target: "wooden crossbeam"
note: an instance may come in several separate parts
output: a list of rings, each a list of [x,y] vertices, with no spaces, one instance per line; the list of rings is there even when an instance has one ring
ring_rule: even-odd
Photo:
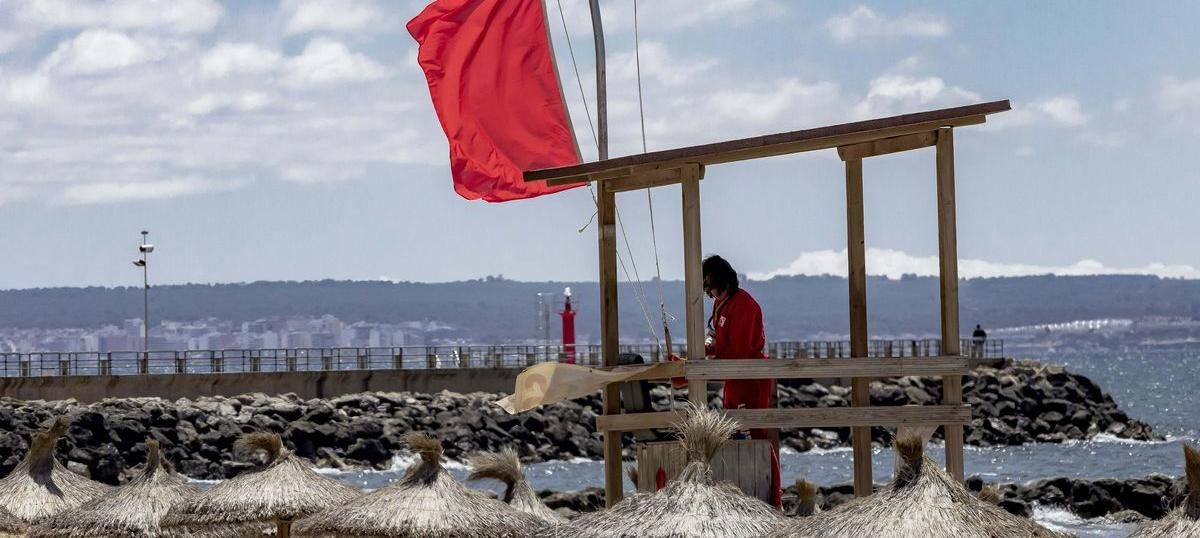
[[[615,372],[642,370],[624,381],[653,380],[663,380],[675,377],[685,377],[696,380],[753,379],[783,379],[806,378],[814,379],[837,378],[879,378],[908,376],[931,377],[951,375],[968,375],[970,368],[967,358],[956,356],[941,356],[937,357],[901,358],[869,358],[857,360],[843,358],[833,359],[717,359],[658,363],[648,368],[640,366],[625,366],[599,369]]]
[[[609,368],[598,368],[616,373],[637,369],[645,369],[640,372],[624,380],[623,382],[645,380],[662,380],[674,377],[681,377],[686,375],[686,361],[678,362],[666,362],[656,364],[647,368],[640,366],[624,366]]]
[[[673,168],[638,171],[628,169],[606,174],[602,177],[611,192],[623,192],[664,186],[682,183],[684,179],[694,173],[698,181],[704,178],[704,166],[692,164]],[[597,178],[580,177],[551,180],[546,183],[551,186],[556,186],[572,184],[586,181]]]
[[[845,378],[875,378],[909,376],[920,376],[965,375],[970,371],[965,357],[943,357],[900,358],[826,359],[769,359],[765,360],[737,359],[686,361],[677,364],[687,365],[685,376],[691,379],[711,380],[734,379]]]
[[[583,175],[559,178],[553,179],[546,182],[548,186],[558,186],[567,185],[591,181],[613,181],[628,178],[633,174],[633,169],[629,168],[623,169],[611,170],[591,175]]]
[[[775,134],[626,156],[569,166],[524,172],[524,181],[539,181],[569,178],[573,181],[605,180],[604,173],[631,175],[633,170],[642,167],[670,168],[689,163],[707,165],[830,148],[935,130],[942,127],[958,127],[984,123],[988,114],[1010,110],[1010,103],[1005,100],[965,106]]]
[[[743,428],[764,428],[833,427],[968,424],[971,419],[970,406],[960,405],[893,406],[885,407],[850,407],[783,409],[748,409],[726,410],[725,413]],[[611,432],[669,428],[680,423],[685,416],[685,411],[668,411],[662,412],[597,416],[597,430]]]
[[[859,160],[864,158],[883,155],[934,146],[937,142],[937,130],[925,132],[841,146],[837,148],[841,160],[846,161]]]

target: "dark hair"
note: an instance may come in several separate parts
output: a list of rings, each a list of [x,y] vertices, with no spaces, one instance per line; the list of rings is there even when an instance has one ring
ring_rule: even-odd
[[[731,293],[739,289],[738,275],[729,262],[718,255],[713,255],[704,259],[702,263],[702,271],[705,287],[714,289],[720,291]]]

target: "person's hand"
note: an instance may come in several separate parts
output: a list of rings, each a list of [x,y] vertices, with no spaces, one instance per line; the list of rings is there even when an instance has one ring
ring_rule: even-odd
[[[670,353],[668,356],[668,361],[674,362],[677,361],[682,361],[686,360],[686,359],[674,353]]]

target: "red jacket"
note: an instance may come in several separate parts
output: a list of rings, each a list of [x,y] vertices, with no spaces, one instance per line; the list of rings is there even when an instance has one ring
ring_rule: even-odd
[[[709,331],[712,336],[712,343],[706,347],[706,355],[718,359],[764,359],[765,337],[761,308],[747,291],[739,289],[725,300],[715,305],[713,315],[709,321]],[[744,407],[750,409],[768,408],[773,385],[772,380],[726,380],[723,397],[725,409]]]
[[[713,338],[711,345],[706,346],[706,356],[719,359],[730,359],[767,358],[763,352],[765,345],[765,334],[761,308],[751,295],[746,290],[738,289],[728,298],[714,306],[714,311],[708,322],[708,329]]]

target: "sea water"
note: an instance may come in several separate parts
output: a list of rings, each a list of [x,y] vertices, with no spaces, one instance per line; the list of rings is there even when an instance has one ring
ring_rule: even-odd
[[[1182,474],[1182,443],[1197,440],[1200,418],[1200,348],[1190,350],[1141,348],[1122,351],[1095,352],[1049,351],[1036,358],[1044,363],[1064,365],[1071,371],[1094,379],[1132,417],[1145,421],[1168,439],[1158,442],[1131,442],[1106,435],[1089,441],[988,448],[966,447],[964,467],[968,475],[979,475],[987,482],[1019,482],[1062,476],[1085,479],[1143,477],[1154,472],[1174,476]],[[822,485],[849,482],[852,475],[852,457],[849,447],[800,453],[785,451],[781,456],[781,469],[786,484],[801,476]],[[533,488],[565,491],[603,485],[603,462],[582,459],[529,464],[525,470]],[[1126,536],[1133,526],[1114,524],[1101,519],[1083,520],[1058,507],[1036,507],[1034,518],[1045,526],[1091,538],[1113,538]],[[398,455],[388,471],[323,471],[359,488],[376,489],[396,480],[414,459]],[[896,455],[888,448],[873,452],[874,480],[884,481],[890,478]],[[447,467],[456,478],[465,479],[466,468],[461,462],[450,462]],[[936,444],[928,448],[930,456],[942,461],[944,449]],[[486,480],[474,486],[499,491],[499,484]]]

